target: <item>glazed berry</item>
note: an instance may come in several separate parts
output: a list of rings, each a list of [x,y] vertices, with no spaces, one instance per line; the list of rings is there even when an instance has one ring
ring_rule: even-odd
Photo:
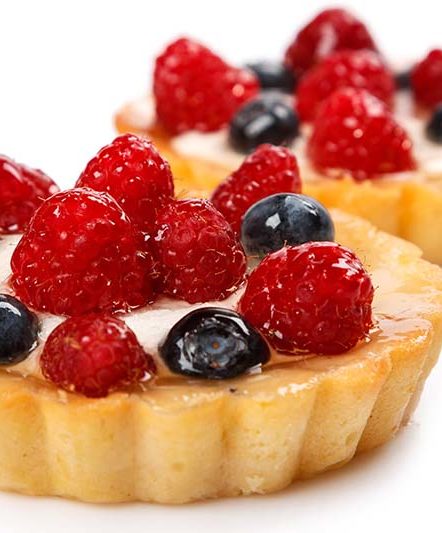
[[[194,199],[171,202],[159,215],[157,222],[157,232],[154,242],[157,257],[159,262],[161,289],[166,294],[193,303],[224,299],[243,282],[246,265],[246,259],[241,245],[228,222],[209,200]]]
[[[302,78],[297,91],[297,110],[302,120],[307,121],[313,120],[321,103],[337,89],[344,87],[352,87],[360,89],[365,89],[382,100],[391,108],[395,89],[394,77],[377,54],[369,50],[348,50],[334,53],[312,69]]]
[[[437,143],[442,143],[442,104],[440,104],[434,111],[428,124],[426,128],[426,132],[429,139]]]
[[[44,199],[55,193],[59,190],[56,184],[40,170],[32,169],[22,164],[16,162],[4,155],[0,155],[0,233],[19,233],[23,231],[38,207]]]
[[[259,90],[259,84],[255,75],[249,70],[235,68],[229,65],[207,48],[199,43],[188,38],[180,38],[169,45],[163,53],[156,59],[153,90],[155,98],[157,116],[170,133],[175,134],[194,129],[201,131],[211,131],[216,130],[227,124],[238,108],[257,94]]]
[[[332,177],[341,177],[346,174],[351,174],[355,180],[369,179],[389,173],[413,170],[416,166],[412,152],[412,143],[407,133],[399,124],[383,102],[364,90],[346,88],[335,91],[321,106],[313,125],[313,131],[308,143],[307,152],[313,164],[319,171],[327,173]]]
[[[417,102],[424,106],[431,108],[435,107],[438,103],[442,103],[442,49],[434,49],[419,63],[413,68],[411,75],[411,85]]]
[[[248,152],[254,149],[261,144],[268,143],[279,145],[283,144],[287,145],[298,135],[299,129],[299,121],[297,116],[291,106],[280,97],[271,94],[263,95],[240,108],[233,118],[230,124],[229,137],[230,144],[237,150],[244,152]]]
[[[258,365],[266,363],[270,357],[270,351],[262,336],[242,317],[236,312],[221,308],[209,307],[192,311],[174,325],[160,349],[160,354],[170,370],[176,373],[210,379],[224,379],[233,378]]]
[[[41,369],[44,376],[58,386],[68,391],[95,398],[107,396],[111,392],[147,379],[155,373],[156,367],[152,357],[144,351],[132,330],[120,319],[108,315],[92,314],[68,319],[55,328],[46,341],[40,360]]]
[[[242,222],[241,239],[247,255],[261,257],[270,252],[275,251],[287,245],[298,245],[310,241],[334,241],[334,226],[329,213],[319,202],[310,197],[300,194],[292,194],[282,193],[267,197],[254,204],[246,213]]]
[[[274,61],[259,61],[257,62],[249,63],[245,66],[253,71],[260,83],[261,89],[278,89],[285,92],[292,93],[295,86],[295,78],[293,72],[282,63]]]
[[[301,181],[297,161],[293,152],[284,147],[265,144],[260,146],[244,160],[240,167],[222,182],[213,193],[211,200],[215,206],[225,217],[237,234],[240,232],[242,219],[247,209],[259,200],[273,194],[280,192],[301,192]]]
[[[115,200],[106,193],[85,189],[72,189],[52,196],[40,206],[14,252],[11,260],[12,274],[11,283],[20,299],[35,309],[61,315],[78,315],[101,310],[110,311],[125,310],[151,302],[154,297],[151,278],[152,268],[152,258],[143,251],[145,245],[142,238]]]
[[[31,312],[18,300],[10,295],[0,294],[0,365],[11,365],[19,363],[29,355],[29,352],[36,343],[39,329],[38,321],[35,315]]]
[[[314,65],[332,53],[339,50],[354,50],[365,49],[376,50],[375,44],[369,32],[364,24],[345,9],[327,9],[320,13],[299,32],[294,40],[287,50],[285,56],[285,63],[298,75],[302,75]]]
[[[395,81],[396,87],[399,90],[409,90],[411,86],[411,71],[409,70],[408,70],[396,73],[395,77]]]
[[[96,190],[108,192],[120,205],[135,225],[142,231],[149,232],[153,230],[156,214],[174,197],[174,186],[172,174],[168,163],[158,152],[150,141],[131,134],[126,134],[118,137],[110,144],[102,148],[98,153],[87,165],[77,182],[76,187],[89,187]]]
[[[295,247],[287,246],[265,257],[251,274],[244,294],[239,303],[239,310],[251,324],[258,329],[276,350],[293,354],[307,352],[329,355],[341,354],[349,350],[367,336],[372,325],[372,313],[373,287],[370,277],[354,253],[336,243],[322,242],[311,242]]]

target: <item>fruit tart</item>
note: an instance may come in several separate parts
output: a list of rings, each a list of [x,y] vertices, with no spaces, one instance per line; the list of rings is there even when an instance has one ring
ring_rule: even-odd
[[[336,210],[328,211],[316,200],[298,192],[300,179],[295,157],[287,148],[264,145],[255,153],[247,174],[236,176],[247,195],[239,194],[233,179],[225,183],[221,200],[226,216],[208,199],[177,197],[169,165],[148,140],[125,134],[101,150],[87,165],[73,189],[56,193],[43,201],[19,234],[2,231],[0,242],[0,419],[0,488],[35,495],[55,495],[93,502],[147,501],[176,504],[208,498],[273,492],[297,480],[345,464],[358,452],[369,450],[389,440],[410,417],[442,345],[442,275],[439,267],[424,261],[417,246],[385,233],[363,220]],[[30,202],[42,176],[34,174],[28,188]],[[16,205],[9,214],[9,225],[22,212]],[[276,190],[271,175],[278,176],[284,192]]]
[[[127,104],[115,116],[118,131],[143,134],[155,141],[167,157],[182,185],[191,190],[211,190],[240,166],[245,156],[263,142],[290,146],[297,155],[304,179],[304,191],[327,206],[339,208],[367,219],[383,230],[410,240],[419,246],[427,259],[440,264],[442,260],[442,51],[435,49],[410,69],[395,76],[378,49],[366,25],[344,9],[327,9],[319,14],[298,32],[281,62],[258,61],[239,69],[228,64],[205,46],[191,39],[181,38],[170,44],[156,59],[152,89],[149,95]]]

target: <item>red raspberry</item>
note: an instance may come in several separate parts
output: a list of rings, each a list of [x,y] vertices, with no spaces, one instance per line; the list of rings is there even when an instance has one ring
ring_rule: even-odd
[[[100,310],[107,311],[125,310],[146,304],[154,299],[151,280],[152,260],[146,253],[140,251],[144,245],[141,234],[135,231],[132,224],[115,200],[106,193],[85,189],[72,189],[55,195],[44,202],[37,211],[12,256],[12,284],[19,298],[35,309],[61,315],[78,315]]]
[[[159,214],[157,235],[155,239],[156,252],[162,271],[163,292],[191,303],[224,299],[242,283],[245,274],[246,260],[242,247],[226,219],[217,211],[209,201],[200,199],[191,199],[172,202]]]
[[[267,144],[263,144],[245,159],[241,166],[221,183],[214,192],[211,199],[214,205],[225,217],[235,231],[239,234],[241,227],[242,217],[253,204],[266,197],[277,193],[288,192],[301,193],[301,180],[295,155],[288,148]]]
[[[297,92],[297,109],[301,119],[306,121],[313,120],[321,103],[338,88],[345,87],[352,87],[360,89],[365,89],[375,96],[382,100],[390,107],[392,106],[395,89],[394,77],[377,54],[369,50],[353,50],[334,53],[307,73],[300,82]]]
[[[350,50],[367,49],[376,50],[376,46],[369,32],[364,24],[345,9],[327,9],[320,13],[298,33],[295,39],[286,51],[285,62],[297,75],[301,75],[311,67],[333,52],[340,50],[352,49]]]
[[[318,170],[327,172],[333,177],[341,177],[344,171],[348,172],[357,180],[369,179],[384,174],[412,170],[417,168],[412,153],[412,144],[406,132],[397,122],[384,103],[363,89],[344,88],[336,91],[321,105],[313,125],[313,132],[308,142],[307,153]]]
[[[416,65],[411,74],[411,83],[416,100],[423,105],[432,108],[442,101],[442,49],[433,49],[425,58],[425,59]]]
[[[55,193],[59,190],[56,184],[46,175],[42,171],[30,168],[16,162],[4,155],[0,155],[0,233],[18,233],[23,231],[36,210],[43,200]]]
[[[96,398],[106,396],[113,391],[149,378],[156,370],[153,358],[143,350],[132,330],[120,319],[107,315],[93,315],[69,318],[59,325],[49,336],[44,346],[40,361],[41,368],[45,377],[63,389]]]
[[[102,148],[98,153],[87,165],[76,184],[77,187],[88,187],[100,191],[105,191],[114,197],[135,225],[142,231],[149,232],[153,230],[157,212],[165,206],[174,197],[174,186],[172,174],[168,164],[149,141],[131,134],[126,134],[118,137],[110,144]]]
[[[257,94],[260,85],[252,72],[231,67],[206,47],[190,39],[180,38],[169,45],[157,59],[155,65],[153,90],[156,101],[156,109],[159,119],[168,130],[174,134],[193,129],[201,131],[214,131],[228,123],[238,108]]]
[[[374,292],[370,277],[357,257],[349,250],[335,243],[327,242],[309,242],[296,247],[287,246],[267,256],[251,274],[244,294],[239,304],[240,311],[253,325],[259,329],[276,350],[289,353],[309,352],[330,355],[338,354],[348,351],[367,335],[372,324],[372,311],[371,306]]]

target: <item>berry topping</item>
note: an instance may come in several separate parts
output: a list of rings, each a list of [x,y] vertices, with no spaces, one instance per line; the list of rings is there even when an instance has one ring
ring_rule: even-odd
[[[240,312],[263,334],[274,348],[280,351],[293,354],[307,352],[330,355],[339,354],[349,350],[368,334],[372,324],[372,311],[373,287],[369,276],[356,256],[349,250],[335,243],[321,242],[311,242],[295,247],[288,246],[265,257],[251,275],[239,305]]]
[[[98,153],[88,164],[78,180],[76,187],[89,187],[98,191],[106,191],[117,201],[132,221],[140,230],[148,232],[153,230],[157,211],[163,208],[174,197],[174,187],[172,174],[169,165],[158,152],[150,141],[130,134],[118,136],[111,144],[102,148]]]
[[[399,72],[395,74],[395,84],[397,89],[400,90],[409,90],[411,86],[411,71],[409,70],[404,70],[406,71]]]
[[[272,94],[266,94],[244,105],[236,114],[231,121],[229,135],[229,142],[236,149],[243,152],[248,152],[254,149],[261,144],[265,143],[269,143],[277,145],[284,144],[288,144],[298,135],[299,129],[299,121],[297,116],[290,105],[282,99]]]
[[[189,313],[174,325],[160,349],[160,353],[169,368],[176,373],[210,379],[222,379],[233,378],[243,373],[247,370],[257,365],[266,363],[270,357],[270,352],[266,343],[259,333],[246,321],[238,314],[229,310],[214,307],[198,309]]]
[[[131,222],[114,199],[106,193],[85,189],[72,189],[55,195],[44,202],[37,211],[12,256],[12,284],[19,298],[35,309],[61,315],[77,315],[100,310],[110,311],[123,310],[143,305],[153,300],[153,294],[151,278],[152,260],[143,250],[142,234],[136,232]]]
[[[0,233],[19,233],[23,231],[32,217],[36,210],[43,200],[55,193],[59,190],[56,184],[40,170],[32,169],[16,162],[4,155],[0,155]]]
[[[257,255],[261,257],[268,253],[278,250],[286,245],[298,245],[310,241],[334,241],[334,225],[328,212],[317,200],[301,194],[275,194],[259,201],[248,210],[244,217],[241,230],[241,239],[247,254],[251,256]]]
[[[412,153],[412,143],[407,133],[397,122],[384,103],[366,91],[359,89],[346,88],[335,91],[321,106],[313,125],[313,132],[308,142],[307,152],[315,167],[333,177],[341,177],[343,173],[349,172],[355,180],[363,180],[389,173],[413,170],[416,166]]]
[[[49,336],[45,344],[40,361],[41,368],[44,376],[58,386],[68,391],[80,393],[88,397],[103,397],[120,388],[148,379],[156,370],[155,364],[151,356],[145,352],[131,329],[121,320],[112,316],[92,314],[68,319],[58,326]]]
[[[27,357],[31,349],[36,343],[39,330],[38,321],[35,315],[28,310],[20,301],[10,295],[0,294],[0,365],[11,365],[19,363]]]
[[[300,75],[334,51],[350,49],[351,50],[367,49],[376,50],[375,44],[365,25],[345,9],[328,9],[321,12],[298,33],[295,39],[286,52],[285,59],[286,63],[296,74]]]
[[[300,82],[297,92],[297,109],[301,119],[306,121],[313,120],[321,103],[338,88],[345,87],[353,87],[359,89],[365,89],[372,94],[382,100],[391,108],[395,89],[395,83],[392,75],[380,58],[375,52],[368,50],[351,50],[334,53],[307,73]]]
[[[238,234],[241,228],[241,221],[247,209],[259,200],[273,194],[280,192],[301,192],[301,182],[296,156],[287,148],[265,144],[260,146],[244,160],[240,167],[222,182],[214,192],[211,199],[214,205],[224,216]]]
[[[158,215],[157,226],[158,230],[154,242],[161,270],[162,289],[167,294],[192,303],[224,299],[242,283],[245,274],[246,260],[243,250],[230,225],[208,200],[194,199],[172,202]]]
[[[278,89],[285,92],[292,93],[295,87],[295,78],[293,72],[290,70],[282,63],[274,61],[259,61],[245,65],[256,74],[262,90],[269,89]]]
[[[442,104],[439,104],[434,111],[426,128],[427,137],[434,142],[442,144]]]
[[[421,62],[416,65],[411,74],[411,82],[415,97],[418,102],[423,105],[432,108],[442,101],[442,49],[433,49]]]
[[[153,90],[156,102],[156,112],[163,125],[173,134],[179,133],[192,129],[203,131],[211,131],[216,130],[227,124],[238,108],[257,94],[259,90],[259,84],[255,75],[250,70],[233,68],[207,48],[195,41],[185,38],[180,38],[169,45],[157,59],[155,65]]]

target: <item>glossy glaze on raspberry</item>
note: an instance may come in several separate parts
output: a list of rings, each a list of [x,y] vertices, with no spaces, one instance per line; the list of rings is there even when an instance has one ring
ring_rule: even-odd
[[[40,360],[40,365],[44,376],[59,387],[71,392],[76,392],[92,398],[105,397],[111,392],[147,379],[155,373],[156,369],[153,358],[143,350],[132,330],[119,318],[100,314],[69,318],[61,324],[51,333],[46,342]]]
[[[311,242],[295,247],[286,247],[267,256],[251,274],[244,294],[239,303],[239,310],[251,324],[258,328],[276,350],[293,354],[307,352],[330,355],[346,352],[367,336],[372,325],[372,311],[371,307],[374,291],[370,278],[361,263],[351,251],[335,243],[319,242]]]
[[[417,102],[427,107],[432,108],[442,102],[442,49],[434,49],[419,63],[413,68],[411,75],[411,84]]]
[[[42,201],[58,191],[58,186],[54,183],[52,179],[39,170],[30,168],[22,164],[18,163],[6,156],[0,154],[0,233],[19,233],[23,231],[31,218]]]
[[[72,189],[52,196],[41,205],[14,251],[11,263],[12,273],[11,284],[19,298],[34,309],[62,315],[78,315],[93,311],[109,311],[126,310],[146,304],[154,299],[152,284],[152,259],[144,250],[144,243],[141,236],[116,201],[106,193],[85,189]]]
[[[282,192],[301,192],[302,185],[296,158],[292,151],[287,148],[265,144],[260,146],[244,160],[240,167],[218,186],[211,197],[213,204],[225,217],[238,234],[240,230],[242,218],[249,207],[266,196]]]
[[[174,193],[174,186],[172,174],[168,163],[148,140],[130,134],[126,134],[118,137],[110,144],[102,148],[97,154],[87,165],[77,182],[76,187],[87,187],[100,191],[108,192],[120,205],[131,220],[141,230],[148,233],[153,230],[157,212],[173,199]]]
[[[416,166],[412,151],[412,143],[407,133],[399,124],[383,102],[364,90],[347,88],[337,90],[321,105],[313,125],[313,132],[308,142],[307,151],[314,166],[320,171],[332,176],[340,177],[348,172],[357,180],[369,179],[391,173],[413,170]]]
[[[395,89],[395,82],[392,74],[382,61],[378,54],[369,50],[349,50],[334,53],[309,71],[300,82],[297,92],[297,110],[302,120],[307,121],[313,120],[321,103],[337,89],[344,87],[351,87],[366,90],[383,101],[391,108]]]
[[[238,108],[258,93],[259,85],[257,78],[250,70],[235,68],[229,65],[202,44],[187,38],[180,38],[169,45],[163,53],[156,59],[153,90],[155,98],[157,115],[162,124],[170,133],[175,134],[189,130],[210,131],[216,130],[227,124]]]
[[[208,200],[191,199],[172,202],[159,214],[157,221],[157,232],[154,240],[155,250],[160,266],[159,283],[164,293],[191,303],[224,299],[241,285],[245,275],[246,259],[240,243],[224,216]]]
[[[369,32],[364,24],[345,9],[326,9],[317,15],[314,19],[301,29],[292,43],[287,50],[285,56],[285,62],[296,74],[301,75],[314,65],[335,51],[348,49],[352,50],[365,49],[376,50],[376,46]]]

